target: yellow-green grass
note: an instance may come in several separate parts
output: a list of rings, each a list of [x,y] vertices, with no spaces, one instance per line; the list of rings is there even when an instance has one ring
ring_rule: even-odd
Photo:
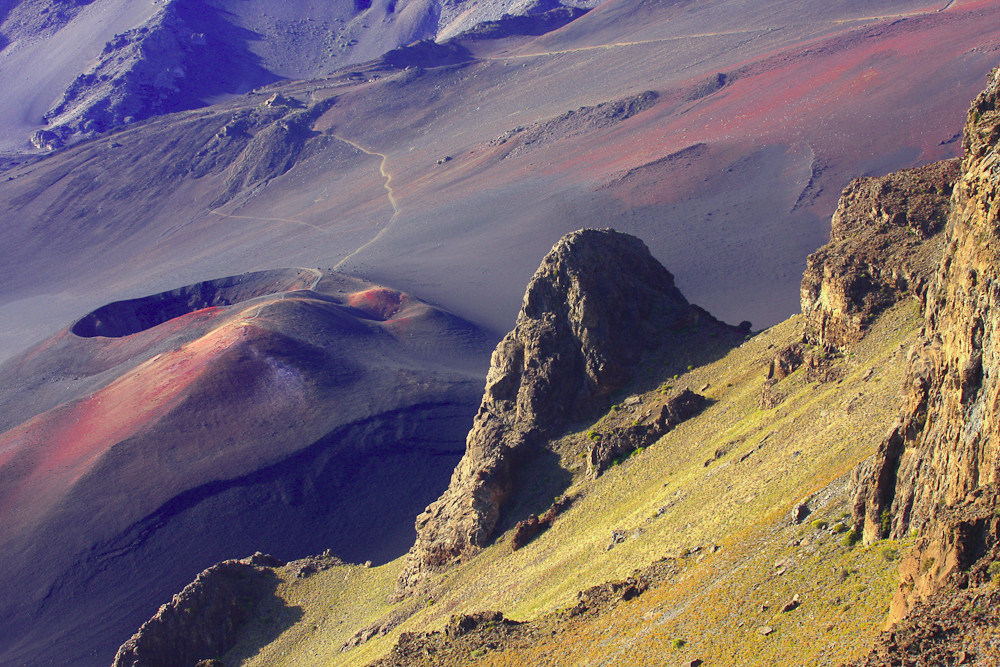
[[[597,619],[569,622],[550,640],[533,645],[528,656],[488,653],[475,659],[476,664],[661,664],[698,657],[715,665],[786,664],[836,664],[863,651],[881,624],[895,584],[895,564],[884,557],[881,544],[871,548],[842,545],[843,536],[811,526],[817,516],[832,526],[848,511],[847,477],[853,468],[874,451],[896,414],[906,350],[920,323],[915,303],[906,303],[885,314],[851,355],[835,360],[842,379],[823,383],[809,381],[804,367],[779,383],[777,389],[788,397],[774,409],[760,409],[758,400],[767,366],[777,351],[801,338],[802,318],[791,319],[760,334],[716,362],[663,383],[704,393],[712,402],[704,412],[593,481],[585,477],[580,454],[586,449],[589,432],[632,423],[664,397],[659,390],[646,391],[639,406],[623,406],[563,437],[555,447],[576,477],[568,492],[578,499],[551,527],[523,549],[511,551],[508,534],[467,562],[431,580],[431,592],[419,600],[420,609],[393,632],[342,654],[338,649],[348,636],[393,609],[385,602],[401,562],[371,569],[339,568],[284,585],[278,593],[292,606],[302,606],[306,616],[247,664],[307,664],[363,665],[390,650],[399,633],[440,629],[451,614],[496,608],[515,620],[530,620],[571,604],[580,590],[605,581],[623,578],[661,557],[678,557],[680,574]],[[808,495],[815,512],[803,525],[790,524],[789,511]],[[798,593],[803,606],[785,614],[779,608]],[[614,530],[626,532],[626,540],[607,550]],[[774,562],[787,559],[789,563],[778,575]],[[764,625],[774,630],[765,637],[757,632]]]

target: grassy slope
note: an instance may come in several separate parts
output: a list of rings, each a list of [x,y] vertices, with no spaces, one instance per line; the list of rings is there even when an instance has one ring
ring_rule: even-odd
[[[896,413],[904,356],[918,325],[917,305],[908,301],[887,314],[852,354],[836,363],[843,373],[840,382],[810,382],[803,367],[778,384],[788,398],[775,409],[760,410],[757,401],[768,362],[779,349],[801,337],[801,318],[795,317],[760,334],[715,363],[663,382],[677,389],[687,386],[707,395],[714,403],[703,413],[595,480],[584,479],[581,454],[589,431],[631,422],[661,396],[656,390],[641,395],[642,405],[622,407],[563,439],[557,444],[565,466],[578,468],[571,494],[579,497],[551,529],[517,552],[511,552],[508,532],[494,546],[434,581],[429,597],[401,604],[418,606],[418,611],[391,634],[341,654],[338,648],[356,631],[394,609],[386,601],[401,561],[376,568],[346,566],[296,580],[287,567],[279,594],[289,607],[302,609],[302,619],[258,651],[253,642],[278,620],[267,614],[228,659],[247,658],[250,665],[365,664],[389,651],[399,633],[440,629],[451,614],[496,608],[517,621],[537,618],[572,603],[578,590],[627,575],[664,556],[677,559],[678,573],[638,598],[599,615],[551,625],[558,631],[522,650],[476,653],[475,664],[657,664],[699,658],[712,665],[837,664],[864,651],[880,626],[896,582],[894,558],[905,545],[882,543],[870,548],[845,546],[843,536],[813,524],[822,520],[832,527],[849,512],[846,480],[852,468],[874,450]],[[791,507],[808,495],[813,513],[801,526],[790,523]],[[608,551],[613,529],[627,532],[628,538]],[[803,605],[785,614],[779,609],[797,593]],[[765,637],[757,631],[766,625],[774,631]]]

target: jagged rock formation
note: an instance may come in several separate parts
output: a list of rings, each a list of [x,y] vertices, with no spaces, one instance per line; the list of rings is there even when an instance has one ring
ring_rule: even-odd
[[[203,660],[210,660],[222,655],[234,644],[238,631],[252,617],[257,600],[277,581],[270,568],[285,565],[280,560],[258,553],[248,558],[221,562],[202,572],[167,604],[162,605],[156,615],[144,624],[119,650],[112,667],[172,667],[178,665],[192,665]]]
[[[614,230],[577,230],[561,239],[545,257],[528,286],[515,328],[500,342],[493,354],[482,403],[467,439],[466,453],[454,471],[448,490],[416,519],[417,536],[398,586],[402,594],[422,578],[423,573],[473,553],[487,544],[499,519],[501,508],[512,492],[517,469],[542,450],[546,438],[558,432],[566,423],[592,415],[611,393],[626,385],[644,351],[666,343],[670,335],[702,325],[705,335],[740,338],[746,331],[722,324],[701,309],[688,303],[674,285],[673,276],[657,262],[639,239]]]
[[[1000,661],[1000,574],[995,563],[1000,560],[1000,517],[996,516],[997,496],[986,498],[980,492],[970,501],[954,508],[947,508],[937,520],[941,527],[937,533],[951,538],[949,543],[923,541],[920,548],[907,555],[900,568],[903,581],[918,586],[909,596],[916,597],[906,616],[878,638],[871,652],[866,658],[852,663],[852,667],[919,667],[935,665],[965,665],[991,667]],[[952,585],[937,579],[940,574],[952,579]]]
[[[842,351],[857,342],[879,314],[906,295],[921,297],[940,260],[943,230],[953,185],[958,175],[958,160],[947,160],[874,178],[856,178],[845,188],[833,217],[830,242],[809,256],[801,287],[801,309],[808,319],[806,337],[809,343]]]
[[[972,586],[969,569],[995,551],[998,538],[996,490],[1000,475],[1000,388],[997,382],[1000,348],[1000,292],[997,288],[1000,260],[996,201],[1000,191],[1000,155],[997,144],[1000,132],[1000,86],[995,70],[987,89],[973,103],[965,129],[965,155],[953,198],[944,254],[937,276],[927,292],[922,340],[910,353],[904,413],[879,448],[875,458],[857,471],[858,489],[854,513],[868,543],[883,537],[902,537],[915,530],[921,537],[902,568],[903,582],[892,608],[891,620],[900,618],[914,600],[944,589]]]

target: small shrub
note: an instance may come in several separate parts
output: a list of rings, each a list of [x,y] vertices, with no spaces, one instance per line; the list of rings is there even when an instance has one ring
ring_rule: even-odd
[[[842,521],[838,521],[830,528],[831,532],[835,534],[841,534],[848,531],[847,525]]]
[[[811,522],[811,526],[815,529],[820,530],[825,530],[828,526],[827,522],[821,519],[817,519]]]
[[[920,567],[920,571],[924,573],[929,571],[935,566],[936,560],[932,557],[928,557],[923,560]]]
[[[898,558],[899,554],[898,550],[892,545],[887,544],[880,547],[879,553],[885,561],[890,562],[894,561]]]
[[[884,509],[880,515],[880,532],[883,537],[887,537],[891,529],[892,519],[891,513],[889,509]]]
[[[671,645],[673,649],[680,649],[686,645],[686,641],[680,638],[676,638],[672,640]]]
[[[847,568],[841,568],[838,574],[838,579],[839,577],[840,582],[844,582],[851,576],[851,571]]]
[[[992,581],[1000,578],[1000,562],[992,562],[987,569],[987,573],[990,577]]]
[[[483,657],[486,653],[486,649],[481,647],[475,649],[470,653],[470,657],[475,658]]]
[[[640,454],[644,451],[644,447],[639,447],[634,450],[634,452],[633,450],[629,456],[632,457],[636,456]]]
[[[851,528],[844,536],[841,542],[843,546],[849,547],[853,547],[859,541],[861,536],[859,531],[855,528]]]
[[[617,412],[621,409],[619,404],[615,404],[611,406],[611,411],[613,412]]]
[[[592,430],[587,433],[587,437],[591,440],[597,441],[596,440],[601,440],[601,434],[594,430]]]

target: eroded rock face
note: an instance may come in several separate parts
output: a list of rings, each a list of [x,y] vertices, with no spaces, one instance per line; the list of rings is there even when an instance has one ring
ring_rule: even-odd
[[[953,186],[958,174],[958,160],[948,160],[875,178],[856,178],[844,190],[832,220],[831,242],[809,256],[801,287],[801,309],[808,318],[806,336],[809,343],[842,350],[856,344],[877,316],[906,295],[921,296],[935,271],[941,255],[942,236]]]
[[[909,560],[918,564],[904,569],[904,585],[893,606],[892,618],[900,618],[913,601],[950,585],[966,586],[970,566],[993,549],[998,538],[995,522],[996,488],[1000,471],[1000,327],[1000,245],[996,202],[1000,192],[1000,153],[996,144],[1000,135],[1000,90],[995,71],[988,89],[974,101],[966,127],[965,155],[954,193],[941,265],[925,299],[925,322],[922,339],[910,354],[903,414],[871,461],[857,471],[856,522],[863,527],[866,543],[887,536],[900,538],[914,530],[921,536]]]
[[[275,585],[276,577],[270,568],[283,565],[281,561],[259,553],[249,558],[221,562],[204,571],[167,604],[161,606],[155,616],[141,626],[138,632],[120,648],[112,667],[171,667],[177,665],[191,665],[223,655],[235,642],[238,631],[252,617],[257,600]]]
[[[547,438],[571,421],[592,415],[611,393],[625,386],[643,352],[666,342],[671,334],[696,327],[735,339],[746,332],[720,323],[697,306],[691,306],[674,285],[673,276],[653,258],[644,244],[637,238],[613,230],[577,230],[561,239],[547,255],[529,283],[514,330],[501,341],[493,353],[482,402],[467,440],[466,452],[453,474],[448,490],[416,519],[417,539],[400,580],[399,593],[407,592],[425,573],[480,550],[491,537],[503,505],[512,492],[516,470],[541,451]]]

